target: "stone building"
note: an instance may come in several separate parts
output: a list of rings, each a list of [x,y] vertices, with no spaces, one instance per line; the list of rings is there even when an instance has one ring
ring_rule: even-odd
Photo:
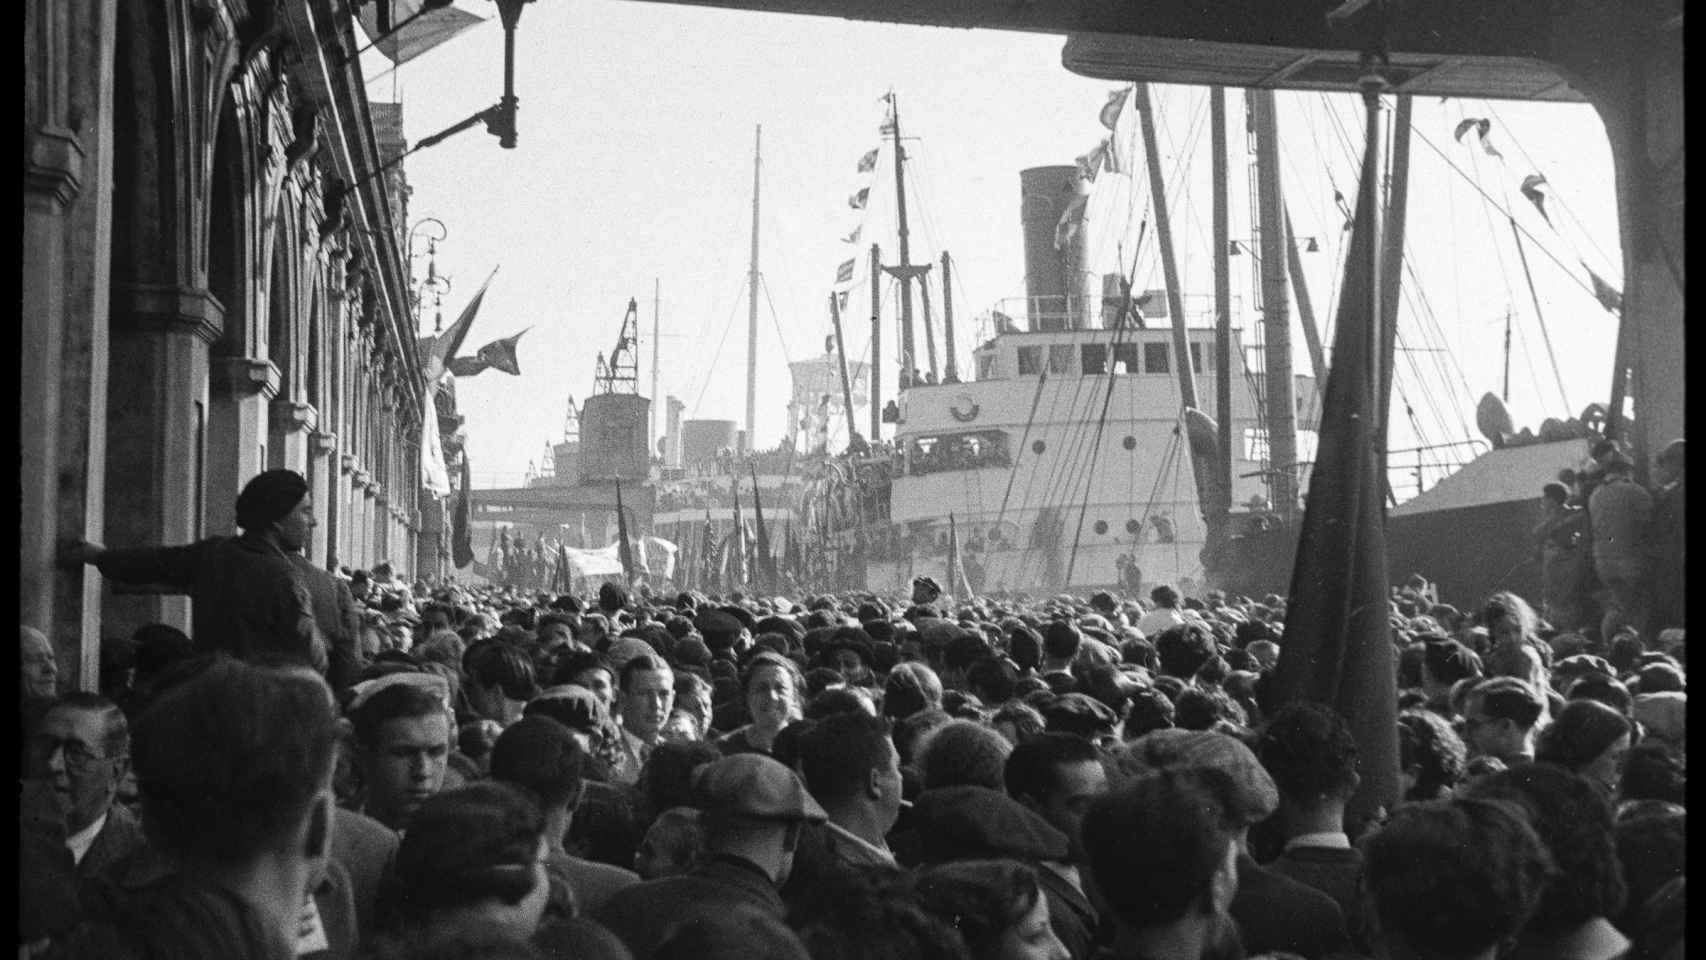
[[[66,686],[93,687],[101,637],[121,636],[150,621],[190,628],[189,598],[105,583],[93,568],[69,569],[54,562],[61,542],[82,538],[112,546],[181,543],[234,532],[234,500],[243,483],[263,469],[288,466],[309,478],[319,523],[307,553],[316,565],[365,567],[387,559],[402,577],[414,575],[422,505],[442,515],[442,505],[421,499],[419,456],[424,393],[410,306],[402,168],[377,172],[403,149],[397,108],[366,101],[348,0],[26,0],[26,156],[20,397],[20,618],[54,638]]]

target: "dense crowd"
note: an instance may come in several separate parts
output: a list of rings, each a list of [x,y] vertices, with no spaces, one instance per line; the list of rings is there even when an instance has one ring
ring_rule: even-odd
[[[1371,816],[1348,815],[1363,777],[1348,720],[1320,703],[1269,703],[1267,681],[1286,645],[1285,600],[1154,589],[1146,597],[950,598],[924,577],[910,595],[662,596],[608,582],[591,597],[393,581],[384,569],[343,578],[298,561],[313,509],[299,476],[272,470],[251,482],[236,506],[243,535],[161,550],[68,546],[65,560],[181,588],[195,604],[195,637],[157,623],[102,645],[99,692],[63,692],[47,638],[22,629],[21,956],[124,958],[755,958],[759,960],[1200,960],[1230,958],[1679,958],[1685,955],[1685,633],[1562,631],[1508,592],[1463,609],[1441,601],[1419,576],[1392,593],[1402,797]]]

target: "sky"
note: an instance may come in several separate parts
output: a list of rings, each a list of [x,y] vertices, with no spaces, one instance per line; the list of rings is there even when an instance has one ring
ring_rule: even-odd
[[[507,151],[478,127],[408,159],[411,225],[431,216],[446,225],[436,269],[452,281],[442,309],[447,324],[493,268],[498,268],[464,352],[522,329],[519,378],[491,370],[457,384],[475,487],[514,485],[561,434],[568,401],[591,394],[596,355],[613,347],[630,297],[639,302],[641,393],[649,395],[655,296],[661,394],[681,397],[687,418],[743,420],[755,130],[761,124],[757,445],[772,446],[787,431],[788,363],[821,355],[830,325],[826,300],[841,262],[859,259],[846,331],[850,360],[869,349],[866,259],[872,241],[894,262],[892,155],[883,145],[875,181],[854,169],[861,156],[882,144],[883,94],[896,93],[908,161],[908,205],[914,263],[951,251],[960,366],[967,370],[980,316],[1025,293],[1018,172],[1031,166],[1069,163],[1110,135],[1123,145],[1136,176],[1100,175],[1092,188],[1089,242],[1099,272],[1134,268],[1137,290],[1162,287],[1136,120],[1128,108],[1112,135],[1097,118],[1115,83],[1079,77],[1060,65],[1064,36],[890,25],[613,0],[542,0],[525,6],[517,36],[518,148]],[[1474,402],[1503,388],[1505,314],[1512,315],[1509,405],[1518,428],[1577,413],[1608,390],[1616,321],[1586,291],[1588,269],[1621,286],[1611,161],[1602,126],[1589,106],[1431,99],[1415,103],[1408,244],[1392,446],[1433,444],[1474,436]],[[1279,93],[1283,183],[1298,240],[1317,239],[1303,266],[1328,343],[1346,233],[1332,193],[1353,201],[1364,120],[1356,96]],[[501,93],[503,34],[489,0],[455,0],[492,20],[395,70],[377,51],[362,57],[372,100],[400,99],[410,144],[495,103]],[[1157,85],[1154,96],[1178,261],[1192,324],[1212,291],[1206,90]],[[1241,97],[1229,99],[1233,238],[1252,237]],[[1232,259],[1238,323],[1255,326],[1247,308],[1255,276],[1248,255]],[[1488,118],[1497,159],[1453,131],[1464,118]],[[1531,172],[1545,175],[1549,224],[1517,189]],[[417,276],[426,273],[426,226],[413,243]],[[847,198],[865,184],[874,187],[863,212]],[[1297,371],[1309,369],[1302,337],[1294,332]],[[1511,236],[1510,218],[1526,233],[1521,253]],[[863,223],[857,247],[841,239]]]

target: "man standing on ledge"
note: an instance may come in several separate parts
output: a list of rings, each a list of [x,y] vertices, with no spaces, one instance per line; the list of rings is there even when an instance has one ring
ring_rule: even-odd
[[[193,635],[198,652],[223,651],[244,660],[270,653],[302,660],[323,673],[327,665],[326,641],[314,619],[314,605],[290,555],[302,549],[316,523],[306,480],[293,470],[279,469],[262,472],[247,483],[236,500],[236,520],[243,533],[233,537],[214,537],[184,546],[113,549],[80,540],[67,546],[64,557],[69,562],[94,564],[109,579],[136,584],[156,584],[192,597]]]

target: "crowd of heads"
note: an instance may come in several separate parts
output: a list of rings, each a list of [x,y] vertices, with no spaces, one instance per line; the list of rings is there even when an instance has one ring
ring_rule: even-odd
[[[362,603],[360,673],[339,690],[304,665],[194,653],[184,634],[156,625],[140,630],[101,674],[101,692],[60,692],[52,644],[28,628],[21,635],[25,810],[25,948],[145,956],[338,956],[819,958],[1356,957],[1600,956],[1680,957],[1684,885],[1686,658],[1683,634],[1560,632],[1517,595],[1500,593],[1464,613],[1413,584],[1393,592],[1390,635],[1396,667],[1398,792],[1371,806],[1355,720],[1322,703],[1271,701],[1269,682],[1286,651],[1285,600],[1156,590],[1147,598],[948,599],[924,585],[911,596],[665,597],[608,583],[593,596],[527,594],[501,587],[397,585],[369,575],[354,583]],[[393,851],[371,884],[347,847],[376,828]],[[102,837],[127,817],[140,825],[124,856],[109,858]],[[340,884],[357,920],[338,918]]]

